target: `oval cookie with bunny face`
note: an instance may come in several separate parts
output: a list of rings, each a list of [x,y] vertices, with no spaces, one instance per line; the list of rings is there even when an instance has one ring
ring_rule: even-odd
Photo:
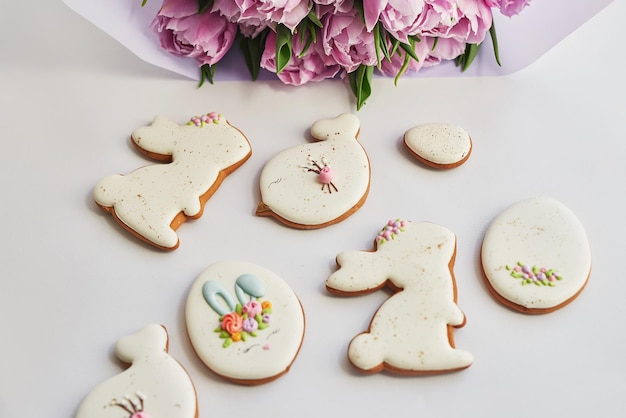
[[[414,157],[424,164],[431,167],[441,169],[448,169],[456,167],[466,162],[470,155],[472,150],[472,142],[469,133],[461,127],[453,124],[435,123],[429,123],[416,126],[406,131],[404,137],[405,146]]]
[[[538,198],[520,202],[507,209],[494,219],[488,228],[483,241],[481,253],[482,266],[488,287],[497,300],[509,307],[522,312],[532,314],[550,313],[568,304],[579,295],[587,283],[591,268],[591,251],[584,228],[573,212],[561,203],[553,199],[545,198]]]
[[[189,336],[194,349],[201,360],[215,373],[234,382],[247,385],[255,385],[265,383],[275,379],[287,372],[298,354],[304,334],[305,322],[303,310],[298,298],[286,282],[274,273],[262,267],[250,263],[225,261],[213,264],[201,273],[192,286],[186,304],[186,319]]]
[[[267,162],[262,171],[260,178],[261,201],[255,213],[260,216],[271,216],[289,226],[301,229],[314,229],[324,227],[341,221],[359,209],[365,201],[369,191],[370,167],[368,156],[357,139],[361,123],[354,115],[344,114],[332,119],[316,121],[311,128],[311,133],[316,142],[298,145],[287,149],[279,153]]]

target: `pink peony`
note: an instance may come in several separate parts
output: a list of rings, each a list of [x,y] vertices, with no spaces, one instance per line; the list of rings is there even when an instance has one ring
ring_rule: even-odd
[[[348,12],[332,11],[323,15],[321,19],[323,26],[321,33],[321,42],[323,47],[324,53],[344,68],[349,73],[355,70],[362,64],[370,66],[377,63],[376,53],[374,43],[374,35],[366,29],[361,16],[355,8],[350,8]]]
[[[489,7],[498,8],[502,14],[508,17],[511,17],[518,14],[526,7],[530,4],[530,0],[488,0]]]
[[[267,27],[275,28],[277,24],[282,24],[286,26],[293,32],[298,24],[308,15],[310,8],[308,0],[215,0],[211,11],[218,12],[229,19],[229,21],[247,26],[248,30],[253,28],[260,29]]]
[[[320,43],[318,42],[311,44],[307,51],[302,55],[304,47],[300,39],[300,35],[296,34],[292,39],[292,56],[290,61],[287,65],[277,76],[283,83],[293,85],[302,85],[310,81],[319,81],[333,77],[340,71],[341,67],[330,57],[326,56]],[[275,52],[276,36],[275,32],[270,31],[267,37],[264,50],[260,62],[261,67],[272,72],[276,72],[276,59]]]
[[[212,65],[216,63],[223,57],[233,44],[237,31],[236,25],[227,21],[224,17],[214,13],[197,14],[197,0],[165,0],[153,23],[153,27],[158,34],[162,48],[168,52],[183,57],[195,58],[200,65],[208,64]]]
[[[474,43],[482,42],[491,25],[491,10],[487,3],[494,0],[363,0],[366,27],[371,31],[379,20],[384,29],[401,42],[408,43],[408,37],[415,36],[419,37],[425,35],[448,38],[453,37],[459,40]]]

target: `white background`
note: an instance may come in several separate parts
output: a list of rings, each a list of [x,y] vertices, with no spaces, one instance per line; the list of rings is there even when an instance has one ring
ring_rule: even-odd
[[[194,82],[145,63],[59,2],[10,2],[3,6],[3,23],[0,29],[0,122],[3,238],[0,259],[0,417],[71,417],[90,388],[122,370],[111,350],[116,339],[153,322],[165,324],[170,334],[170,353],[188,369],[199,394],[199,418],[248,415],[282,417],[411,415],[433,417],[488,416],[524,417],[528,416],[615,417],[626,415],[626,345],[623,322],[626,312],[624,266],[624,179],[626,175],[626,85],[623,78],[626,1],[615,1],[529,67],[506,77],[402,79],[396,88],[391,79],[376,79],[370,101],[357,115],[362,122],[360,140],[372,159],[371,195],[359,212],[338,225],[315,231],[298,231],[253,214],[259,200],[258,175],[265,162],[281,149],[306,142],[311,122],[355,110],[351,95],[341,80],[293,88],[274,82],[223,82],[198,89]],[[355,372],[345,359],[349,339],[366,328],[373,313],[389,294],[339,298],[328,295],[323,282],[335,268],[334,255],[343,250],[370,249],[376,232],[390,218],[434,221],[455,231],[458,239],[455,271],[459,294],[458,303],[467,315],[467,325],[455,332],[456,345],[473,353],[476,362],[466,371],[433,377],[365,376]],[[163,253],[135,240],[92,202],[91,189],[103,175],[126,173],[148,162],[127,141],[131,131],[161,114],[183,123],[192,115],[217,110],[248,135],[254,151],[250,160],[228,178],[206,206],[203,218],[180,226],[181,247],[173,253]],[[212,262],[235,258],[256,263],[276,272],[290,284],[304,305],[308,326],[301,351],[289,373],[271,384],[243,388],[213,376],[195,356],[186,336],[183,311],[187,291],[198,274]],[[593,252],[593,271],[587,288],[572,304],[550,315],[526,316],[497,305],[483,284],[478,257],[484,229],[501,210],[523,199],[539,196],[555,197],[575,212],[586,228]],[[401,141],[404,131],[416,124],[441,121],[460,124],[472,134],[475,150],[466,165],[443,173],[422,167],[404,151]]]

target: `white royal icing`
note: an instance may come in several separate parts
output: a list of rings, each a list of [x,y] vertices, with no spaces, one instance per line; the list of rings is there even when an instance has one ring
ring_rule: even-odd
[[[574,298],[586,284],[591,268],[591,251],[584,228],[573,212],[557,200],[546,198],[537,198],[523,201],[511,206],[495,218],[488,228],[483,241],[481,255],[484,273],[491,287],[498,294],[523,310],[532,309],[551,309],[559,307]],[[538,269],[545,267],[544,277],[551,269],[554,273],[552,281],[533,272],[527,279],[523,277],[524,271],[514,272],[517,265],[519,271],[524,265]]]
[[[287,283],[274,273],[262,267],[247,262],[223,261],[211,265],[201,273],[191,287],[186,304],[186,321],[190,340],[199,358],[216,374],[239,383],[250,384],[263,383],[277,378],[287,372],[298,353],[304,335],[305,323],[304,314],[299,300]],[[260,312],[261,317],[255,326],[263,323],[265,328],[254,331],[256,337],[247,332],[247,337],[238,341],[221,327],[222,321],[220,317],[234,310],[225,303],[228,298],[232,304],[241,303],[238,297],[243,297],[247,303],[251,298],[261,304],[268,301],[271,305],[271,310]],[[205,296],[207,292],[213,295],[213,299],[223,311],[219,312],[210,306]],[[240,284],[242,275],[249,279],[247,284]]]
[[[96,386],[84,399],[77,411],[76,418],[180,418],[195,418],[197,413],[196,392],[188,374],[178,362],[167,353],[167,332],[163,326],[152,324],[132,335],[121,338],[116,344],[115,353],[120,360],[131,365],[128,369]]]
[[[260,176],[261,206],[265,206],[279,219],[306,227],[320,227],[336,221],[361,205],[369,192],[370,166],[367,154],[356,138],[359,131],[360,121],[352,114],[343,114],[336,118],[316,122],[311,129],[312,136],[319,141],[295,146],[279,153],[266,163]],[[331,183],[325,183],[324,178],[313,171],[328,165],[334,175]],[[264,211],[257,210],[258,215],[268,214]]]
[[[368,331],[356,336],[349,345],[348,354],[351,363],[363,371],[379,371],[383,369],[412,374],[443,372],[466,368],[473,362],[472,356],[466,351],[455,349],[451,339],[450,326],[459,327],[465,325],[465,316],[456,304],[456,290],[450,264],[455,254],[455,235],[444,227],[427,222],[413,223],[405,221],[390,221],[377,238],[375,251],[356,251],[340,253],[336,258],[340,268],[327,279],[326,285],[329,290],[347,294],[351,293],[358,294],[379,289],[389,280],[394,288],[401,289],[382,304],[372,319]]]
[[[453,124],[433,123],[416,126],[406,131],[404,138],[406,146],[415,154],[427,163],[429,162],[436,166],[453,166],[459,164],[469,157],[471,151],[472,143],[469,133],[461,127]]]
[[[246,160],[251,152],[250,144],[242,133],[222,119],[197,126],[193,123],[189,125],[180,125],[163,117],[157,116],[150,126],[139,128],[132,133],[132,139],[136,145],[147,152],[172,157],[172,163],[151,165],[140,168],[127,175],[114,175],[102,179],[94,189],[94,199],[100,206],[113,209],[115,217],[128,228],[158,247],[172,249],[177,247],[179,241],[177,233],[171,227],[172,220],[181,212],[188,217],[200,217],[203,209],[199,198],[213,188],[217,187],[221,181],[220,173],[231,169]]]

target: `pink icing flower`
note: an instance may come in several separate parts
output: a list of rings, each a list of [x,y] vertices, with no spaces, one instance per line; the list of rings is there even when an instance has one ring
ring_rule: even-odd
[[[249,318],[253,318],[257,315],[261,314],[262,310],[261,302],[260,304],[257,300],[252,300],[245,304],[242,308],[242,313],[246,314],[247,313]]]
[[[158,34],[162,48],[172,54],[196,59],[199,65],[207,64],[212,65],[216,63],[223,57],[233,44],[238,27],[219,14],[206,12],[201,14],[197,13],[197,2],[193,0],[164,0],[161,8],[154,20],[152,26]]]
[[[292,39],[292,56],[290,61],[287,65],[277,76],[283,83],[293,85],[302,85],[311,81],[319,81],[333,77],[342,69],[332,58],[325,55],[320,42],[313,43],[304,54],[303,52],[305,45],[301,42],[300,35],[295,35]],[[276,72],[276,58],[275,54],[276,34],[271,30],[267,37],[264,50],[260,62],[261,67],[272,72]]]

